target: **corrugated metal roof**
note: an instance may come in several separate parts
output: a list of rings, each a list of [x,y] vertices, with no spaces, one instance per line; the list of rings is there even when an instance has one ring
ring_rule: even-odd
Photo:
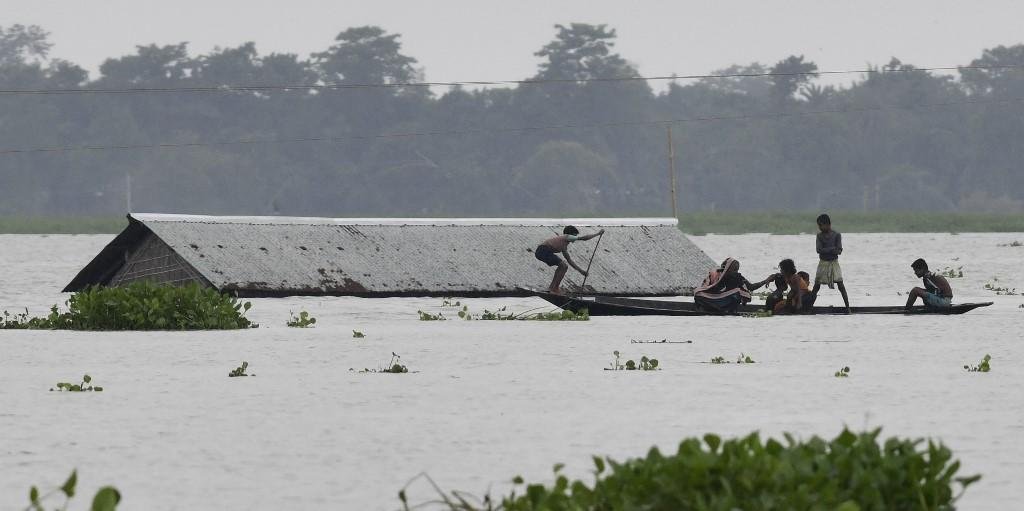
[[[690,291],[714,263],[678,230],[673,219],[327,219],[276,217],[222,217],[179,215],[132,214],[129,230],[143,226],[173,249],[215,287],[250,296],[296,295],[353,295],[376,296],[429,295],[507,296],[517,294],[516,286],[547,287],[554,271],[532,255],[536,246],[568,224],[585,226],[584,234],[602,227],[606,230],[586,283],[589,292],[613,295],[674,295]],[[585,267],[597,240],[574,243],[569,250],[578,265]],[[67,289],[98,282],[91,275],[110,274],[109,269],[91,263]],[[571,269],[562,286],[575,291],[583,277]],[[96,261],[117,261],[116,255],[100,253]],[[118,248],[125,246],[126,235],[118,236]]]

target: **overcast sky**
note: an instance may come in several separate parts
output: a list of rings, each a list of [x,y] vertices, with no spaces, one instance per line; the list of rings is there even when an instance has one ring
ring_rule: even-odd
[[[261,53],[284,52],[306,55],[327,48],[339,31],[351,26],[378,25],[401,35],[405,53],[418,59],[428,79],[438,81],[519,79],[534,74],[538,60],[531,54],[553,38],[553,23],[606,23],[618,30],[618,51],[647,75],[704,73],[736,63],[758,61],[771,64],[790,54],[804,54],[823,70],[860,69],[867,63],[882,64],[894,56],[923,68],[966,64],[988,47],[1024,43],[1024,4],[1018,0],[843,0],[642,1],[606,0],[365,0],[290,0],[286,1],[236,0],[0,0],[0,25],[37,24],[51,32],[52,56],[72,60],[94,72],[105,58],[133,53],[136,44],[189,42],[193,54],[254,40]]]

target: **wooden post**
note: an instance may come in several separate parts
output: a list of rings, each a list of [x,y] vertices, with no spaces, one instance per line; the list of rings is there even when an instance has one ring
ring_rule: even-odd
[[[678,218],[676,188],[676,176],[674,160],[675,153],[672,132],[672,125],[668,123],[667,128],[668,151],[670,178],[670,186],[672,213],[673,218]]]

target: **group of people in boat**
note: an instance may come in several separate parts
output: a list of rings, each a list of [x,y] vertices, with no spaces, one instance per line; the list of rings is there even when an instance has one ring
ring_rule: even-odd
[[[775,314],[811,314],[821,286],[837,287],[842,297],[846,310],[850,313],[850,305],[838,259],[843,250],[841,234],[832,229],[830,216],[823,214],[816,219],[819,231],[816,237],[816,248],[819,258],[813,288],[810,287],[810,275],[806,272],[798,271],[792,258],[783,259],[778,266],[779,271],[758,282],[752,283],[741,275],[739,261],[729,257],[717,268],[713,269],[694,293],[696,305],[709,312],[734,313],[741,305],[751,302],[751,292],[772,282],[776,288],[765,299],[765,309]],[[919,297],[927,308],[950,307],[953,294],[948,281],[942,276],[929,271],[928,265],[924,259],[917,259],[911,264],[916,276],[922,278],[924,287],[914,287],[909,293],[906,308],[911,308]]]
[[[783,259],[778,265],[779,271],[758,282],[750,282],[740,272],[740,261],[728,258],[711,271],[694,293],[694,299],[697,305],[708,312],[735,313],[741,305],[751,302],[752,292],[771,283],[775,288],[765,299],[765,309],[775,314],[800,314],[811,313],[821,287],[838,288],[847,311],[850,312],[850,304],[839,261],[843,248],[841,234],[832,228],[830,215],[822,214],[816,220],[819,231],[816,236],[816,251],[819,258],[812,289],[809,273],[798,270],[793,259]],[[588,271],[579,267],[571,258],[567,250],[570,243],[589,240],[603,235],[604,229],[583,236],[575,226],[565,226],[562,234],[550,238],[541,243],[534,252],[537,259],[556,269],[548,291],[555,294],[560,293],[560,285],[570,265],[586,277]],[[924,287],[916,287],[910,290],[906,306],[908,310],[920,298],[926,308],[950,307],[953,295],[950,285],[944,277],[929,271],[927,263],[922,259],[917,259],[911,265],[916,275],[922,279]],[[565,262],[557,255],[564,254]]]

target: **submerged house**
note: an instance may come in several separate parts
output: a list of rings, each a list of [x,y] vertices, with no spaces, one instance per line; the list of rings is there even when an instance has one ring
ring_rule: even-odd
[[[383,219],[213,216],[157,214],[129,214],[129,226],[108,245],[65,287],[64,292],[81,290],[91,285],[118,286],[141,280],[177,285],[193,282],[244,297],[316,295],[382,297],[397,296],[514,296],[528,294],[517,287],[547,288],[554,270],[534,258],[533,250],[543,240],[561,232],[562,225],[577,225],[584,234],[602,228],[606,230],[598,245],[598,239],[573,244],[569,249],[575,261],[584,268],[597,247],[585,291],[595,294],[626,296],[666,296],[690,293],[714,263],[677,228],[676,219]],[[581,291],[582,276],[571,269],[562,284],[565,290]]]

